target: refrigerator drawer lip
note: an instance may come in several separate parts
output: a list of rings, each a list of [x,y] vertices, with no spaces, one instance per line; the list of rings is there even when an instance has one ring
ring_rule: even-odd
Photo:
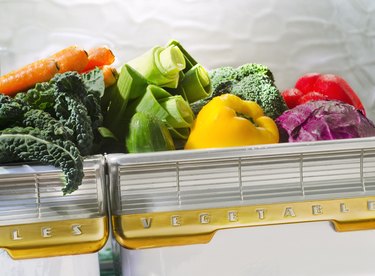
[[[375,196],[369,197],[345,198],[326,200],[316,200],[300,202],[287,202],[275,204],[265,204],[242,206],[234,206],[222,208],[214,208],[187,210],[178,210],[166,212],[146,213],[122,215],[112,215],[112,222],[114,237],[121,246],[130,249],[142,249],[182,245],[201,244],[208,243],[217,231],[234,228],[266,226],[282,224],[328,221],[332,223],[336,231],[341,232],[375,229]]]
[[[156,165],[168,162],[187,161],[195,161],[214,159],[229,159],[253,156],[253,157],[264,156],[269,157],[283,155],[287,156],[288,154],[292,155],[302,153],[306,154],[311,153],[347,151],[362,149],[375,149],[375,137],[367,137],[363,138],[356,138],[333,140],[305,142],[267,144],[250,146],[205,149],[183,150],[164,151],[145,153],[133,153],[129,154],[119,153],[114,153],[106,154],[105,157],[109,164],[126,165],[130,165],[135,164],[139,165],[146,164],[152,164]]]
[[[101,155],[95,155],[85,157],[83,170],[85,175],[79,189],[71,194],[64,196],[61,190],[64,184],[61,170],[52,166],[47,166],[36,163],[1,164],[0,169],[0,227],[14,224],[33,223],[58,220],[81,219],[100,217],[107,215],[107,202],[105,182],[105,158]]]
[[[249,205],[265,203],[271,203],[371,196],[375,195],[375,137],[363,139],[353,139],[307,143],[282,144],[247,147],[190,151],[175,151],[140,154],[110,154],[106,156],[109,180],[111,212],[118,215],[127,214],[147,213],[198,208],[216,208],[234,205]]]
[[[58,256],[93,253],[98,251],[106,244],[109,234],[109,224],[107,216],[87,219],[77,219],[61,221],[48,221],[35,223],[12,225],[4,226],[0,226],[0,247],[6,250],[13,259],[19,259],[40,258]]]
[[[12,258],[19,259],[39,258],[91,253],[99,251],[106,243],[109,233],[109,221],[108,216],[105,167],[105,159],[103,155],[85,156],[83,170],[85,174],[81,186],[74,193],[64,196],[61,190],[64,184],[61,170],[52,166],[45,166],[37,163],[1,164],[0,169],[0,248],[5,249]]]
[[[111,216],[114,235],[119,244],[127,248],[145,248],[209,242],[215,232],[230,228],[321,221],[330,221],[337,231],[346,231],[375,229],[375,137],[329,141],[265,145],[246,147],[218,149],[177,151],[135,154],[107,154]]]

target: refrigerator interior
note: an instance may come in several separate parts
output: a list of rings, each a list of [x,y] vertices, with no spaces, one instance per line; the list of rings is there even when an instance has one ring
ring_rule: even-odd
[[[74,43],[85,48],[102,44],[108,45],[116,55],[116,65],[120,66],[156,45],[163,45],[171,39],[179,40],[207,70],[226,65],[237,66],[247,62],[262,63],[270,68],[280,91],[292,87],[299,76],[309,72],[334,73],[342,76],[349,82],[363,101],[369,118],[375,121],[375,57],[373,53],[375,38],[375,2],[370,0],[326,1],[258,0],[208,1],[186,0],[177,1],[93,0],[54,0],[0,1],[0,73],[3,74]],[[116,269],[126,276],[151,275],[165,276],[178,275],[269,275],[370,275],[374,268],[370,250],[373,245],[375,231],[371,230],[337,233],[329,221],[237,228],[219,230],[207,244],[198,244],[135,250],[122,247],[114,240],[115,261]],[[77,262],[79,255],[71,257],[55,257],[39,261],[44,263],[35,275],[46,275],[51,263]],[[26,271],[31,260],[23,261],[11,261],[9,268],[15,266]],[[98,258],[95,254],[79,256],[83,261]],[[98,274],[96,268],[91,268],[96,271],[86,270],[87,275]],[[8,264],[8,257],[0,260]]]

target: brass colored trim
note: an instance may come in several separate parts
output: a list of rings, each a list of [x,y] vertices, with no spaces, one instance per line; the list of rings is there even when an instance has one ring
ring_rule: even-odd
[[[186,210],[152,213],[135,214],[112,216],[113,230],[115,239],[124,247],[133,249],[152,248],[156,247],[205,243],[209,242],[217,230],[241,227],[259,226],[292,223],[322,221],[331,221],[335,227],[336,231],[347,231],[375,229],[375,196],[371,197],[349,198],[326,200],[314,200],[308,201],[231,207],[194,210]]]
[[[92,253],[101,249],[105,244],[108,238],[109,231],[108,220],[107,216],[99,218],[79,219],[60,221],[40,222],[36,223],[0,226],[0,248],[4,248],[13,259],[41,258],[46,257]]]

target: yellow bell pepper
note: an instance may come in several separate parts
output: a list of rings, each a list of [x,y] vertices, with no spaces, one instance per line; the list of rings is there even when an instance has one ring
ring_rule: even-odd
[[[256,103],[252,101],[246,101],[232,94],[225,94],[214,98],[204,106],[198,114],[192,126],[190,134],[184,149],[216,148],[264,144],[279,143],[279,132],[276,123],[269,117],[265,116],[261,107]]]

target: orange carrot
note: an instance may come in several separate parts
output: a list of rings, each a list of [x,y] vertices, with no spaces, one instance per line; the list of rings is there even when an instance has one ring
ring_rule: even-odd
[[[88,63],[83,71],[87,71],[95,68],[96,67],[100,67],[105,65],[109,65],[113,63],[115,59],[115,57],[113,53],[108,47],[104,46],[99,46],[90,49],[87,51],[88,55]]]
[[[87,66],[88,62],[88,56],[87,52],[83,49],[76,46],[70,46],[68,47],[63,49],[52,55],[51,58],[55,59],[59,67],[59,72],[62,73],[69,71],[75,71],[80,72]]]
[[[101,67],[102,70],[104,75],[104,79],[105,87],[108,87],[114,84],[116,81],[118,77],[118,73],[116,69],[115,68],[108,65],[105,65]]]
[[[36,83],[48,81],[57,73],[59,72],[59,68],[57,62],[53,59],[50,58],[46,59],[42,59],[29,64],[23,67],[10,72],[0,77],[0,93],[2,93],[13,97],[16,93],[25,91],[35,86]]]

